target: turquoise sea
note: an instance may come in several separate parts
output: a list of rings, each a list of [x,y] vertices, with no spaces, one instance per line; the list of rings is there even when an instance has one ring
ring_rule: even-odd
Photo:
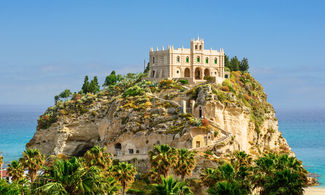
[[[311,172],[320,176],[319,180],[322,186],[325,187],[325,110],[321,111],[284,111],[276,113],[279,121],[279,128],[283,133],[283,135],[287,140],[289,144],[299,159],[303,161],[305,167]],[[46,107],[32,106],[0,106],[0,151],[2,151],[4,155],[6,164],[15,159],[18,159],[25,147],[25,145],[32,137],[35,131],[38,116],[45,111]]]

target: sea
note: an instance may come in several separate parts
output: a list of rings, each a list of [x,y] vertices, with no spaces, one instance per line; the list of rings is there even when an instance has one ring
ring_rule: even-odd
[[[302,160],[305,168],[311,173],[318,177],[321,187],[325,187],[325,110],[319,110],[315,111],[309,110],[299,111],[296,110],[292,111],[278,111],[276,115],[279,122],[279,129],[283,134],[292,149],[295,153],[298,159]],[[20,159],[25,148],[25,144],[32,138],[36,128],[38,116],[46,110],[46,106],[0,106],[0,152],[3,152],[5,164],[8,164],[10,161]]]

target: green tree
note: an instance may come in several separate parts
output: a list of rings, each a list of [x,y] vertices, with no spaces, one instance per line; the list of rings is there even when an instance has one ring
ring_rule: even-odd
[[[18,181],[13,181],[13,182],[9,184],[6,179],[0,179],[0,194],[7,195],[14,195],[27,194],[31,194],[30,190],[30,186],[28,182],[26,180],[22,179]]]
[[[146,67],[144,71],[144,73],[148,73],[150,69],[150,63],[148,62]]]
[[[16,181],[17,182],[22,179],[23,179],[24,173],[24,169],[22,165],[19,161],[15,160],[14,160],[10,162],[12,163],[10,164],[8,164],[7,171],[8,175],[12,177],[12,181]]]
[[[46,194],[44,195],[51,194],[103,194],[113,190],[113,194],[117,186],[113,179],[105,177],[102,172],[97,166],[93,166],[89,168],[83,167],[81,162],[75,157],[73,157],[69,160],[57,159],[52,166],[44,168],[44,173],[38,177],[34,184],[32,189],[35,194]]]
[[[181,179],[184,180],[185,176],[187,176],[191,175],[192,172],[196,165],[195,154],[197,153],[181,148],[183,149],[178,149],[178,153],[177,151],[178,156],[178,160],[176,164],[174,165],[173,169],[174,169],[176,174],[181,176]]]
[[[243,72],[248,71],[249,68],[248,59],[244,57],[240,63],[239,68],[239,70]]]
[[[90,82],[88,92],[92,93],[96,93],[100,91],[100,87],[98,83],[98,79],[97,76],[94,76],[93,80]]]
[[[166,144],[161,144],[163,145],[155,145],[152,151],[149,151],[148,156],[149,154],[149,160],[152,168],[151,172],[153,180],[158,181],[160,180],[160,176],[162,175],[165,177],[167,177],[171,167],[175,166],[178,160],[178,156],[177,151],[176,149]]]
[[[125,195],[126,190],[128,185],[129,184],[133,182],[136,174],[137,172],[135,167],[131,164],[125,162],[121,162],[118,164],[113,166],[112,171],[112,173],[116,180],[119,181],[122,187],[122,194]]]
[[[240,62],[237,57],[236,55],[235,57],[231,58],[230,63],[230,70],[233,71],[238,71],[239,69]]]
[[[67,99],[67,98],[71,97],[72,93],[69,89],[65,89],[64,91],[59,94],[59,98]]]
[[[114,85],[116,84],[118,80],[118,76],[116,74],[114,70],[113,70],[110,75],[106,77],[104,82],[103,86],[107,86]]]
[[[27,150],[23,152],[23,156],[20,160],[24,168],[28,169],[28,174],[30,178],[32,183],[33,183],[37,175],[37,171],[41,169],[45,161],[45,157],[44,156],[39,150],[40,149],[27,149]]]
[[[90,85],[88,76],[86,75],[84,79],[84,83],[83,84],[81,92],[82,90],[82,93],[88,93],[89,91],[89,85]]]
[[[105,170],[107,170],[112,165],[111,154],[110,154],[106,152],[106,148],[104,148],[97,146],[95,146],[89,150],[85,153],[83,157],[86,167],[97,166],[102,169]]]
[[[56,104],[59,100],[60,99],[59,95],[57,95],[54,97],[55,103]]]
[[[224,57],[224,62],[225,64],[224,65],[226,68],[231,69],[230,64],[229,57],[230,56],[226,55]]]
[[[260,157],[255,161],[254,171],[255,173],[252,178],[254,183],[254,187],[261,187],[261,194],[303,194],[303,188],[306,187],[307,179],[307,171],[303,167],[301,162],[294,157],[290,157],[286,154],[267,153]]]
[[[161,181],[163,181],[159,184],[152,184],[152,185],[154,188],[153,194],[166,195],[188,195],[193,194],[189,187],[187,186],[185,182],[177,181],[179,180],[174,180],[172,176],[170,176],[167,178],[161,176]]]

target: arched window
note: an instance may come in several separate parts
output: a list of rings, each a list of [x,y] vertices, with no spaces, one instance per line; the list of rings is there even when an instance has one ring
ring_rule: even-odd
[[[176,60],[178,61],[176,62],[180,62],[180,56],[177,56]]]
[[[190,77],[190,69],[188,68],[186,68],[184,74],[185,77]]]
[[[153,64],[155,63],[155,57],[152,58]]]
[[[214,61],[215,64],[217,64],[217,58],[215,58]]]
[[[200,58],[201,57],[197,56],[197,62],[200,62]]]
[[[198,48],[198,45],[195,45],[195,50],[199,49]]]
[[[209,62],[208,56],[206,59],[206,64],[210,63]]]
[[[199,46],[200,50],[202,50],[202,45]]]
[[[189,63],[189,57],[187,55],[186,59],[186,63]]]

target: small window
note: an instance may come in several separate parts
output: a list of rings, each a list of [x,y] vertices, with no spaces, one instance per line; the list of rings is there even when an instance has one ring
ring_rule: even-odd
[[[202,45],[199,46],[200,50],[202,50]]]
[[[189,57],[186,57],[186,63],[189,63]]]
[[[160,141],[155,142],[159,145],[160,145]]]
[[[209,62],[209,59],[207,57],[206,59],[206,64],[210,63]]]
[[[197,62],[200,62],[200,57],[198,55],[197,59]]]
[[[217,58],[215,58],[214,61],[215,64],[217,64]]]
[[[195,50],[199,49],[198,48],[198,45],[195,45]]]
[[[177,62],[180,62],[180,58],[181,57],[177,56]]]
[[[134,150],[133,149],[129,149],[129,154],[133,154],[134,152]]]
[[[225,78],[228,78],[228,74],[227,75],[226,73]]]
[[[215,72],[215,75],[217,75],[217,72]]]
[[[148,142],[150,141],[146,140],[146,144],[150,143]]]
[[[179,74],[179,70],[177,70],[177,74]]]
[[[196,141],[196,148],[199,148],[200,146],[200,141]]]
[[[155,63],[155,57],[152,58],[153,63]]]
[[[136,153],[139,154],[139,150],[136,150]]]

